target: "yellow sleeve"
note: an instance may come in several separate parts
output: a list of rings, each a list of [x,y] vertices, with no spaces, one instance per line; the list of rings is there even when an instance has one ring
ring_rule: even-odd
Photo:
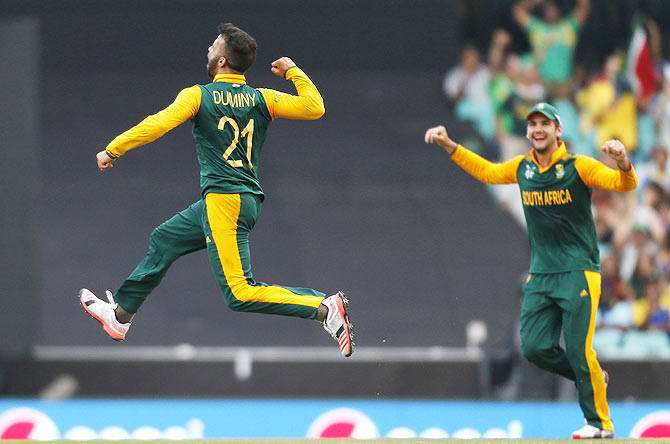
[[[293,82],[298,94],[297,96],[270,89],[262,88],[258,89],[263,95],[272,119],[281,118],[307,120],[314,120],[320,118],[325,112],[324,102],[322,97],[314,84],[304,72],[296,66],[288,69],[285,74],[285,78]]]
[[[632,163],[630,171],[615,170],[590,157],[579,155],[575,161],[575,167],[580,177],[586,186],[590,188],[595,187],[611,191],[616,191],[620,192],[631,191],[637,187],[637,178]]]
[[[189,119],[194,118],[199,109],[202,95],[199,87],[194,85],[181,91],[177,96],[174,102],[164,109],[155,114],[149,116],[133,127],[116,137],[106,148],[107,153],[114,159],[126,153],[127,151],[151,142],[162,136],[167,132]]]
[[[494,163],[487,160],[460,145],[456,148],[451,157],[454,162],[474,177],[482,182],[489,184],[505,184],[518,183],[516,174],[518,167],[524,156],[518,156],[508,161],[501,163]]]

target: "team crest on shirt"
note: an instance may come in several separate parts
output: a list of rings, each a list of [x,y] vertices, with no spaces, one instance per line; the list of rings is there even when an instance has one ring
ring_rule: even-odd
[[[562,179],[565,173],[564,166],[561,164],[557,164],[555,168],[555,172],[557,180],[558,179]]]
[[[533,177],[535,173],[531,164],[526,164],[525,178],[528,180],[529,180]]]

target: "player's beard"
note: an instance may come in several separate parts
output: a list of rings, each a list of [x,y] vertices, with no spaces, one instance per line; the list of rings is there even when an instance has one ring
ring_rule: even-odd
[[[547,135],[544,140],[539,144],[534,141],[530,141],[535,151],[541,154],[547,152],[551,148],[556,145],[558,145],[558,141],[557,138],[552,138],[551,135]]]
[[[548,143],[546,143],[539,147],[537,146],[534,147],[535,151],[541,154],[547,152],[551,145]]]
[[[208,60],[207,67],[207,71],[210,78],[214,78],[215,77],[214,72],[215,69],[218,61],[218,59],[210,59],[212,60]]]

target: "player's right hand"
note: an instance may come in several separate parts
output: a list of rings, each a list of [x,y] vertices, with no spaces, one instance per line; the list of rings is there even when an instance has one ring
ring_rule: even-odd
[[[287,70],[292,67],[297,65],[288,57],[282,57],[274,61],[271,65],[271,72],[276,75],[283,78]]]
[[[427,129],[425,136],[425,143],[435,143],[442,147],[446,150],[451,154],[457,148],[458,144],[457,144],[449,138],[447,131],[445,127],[441,125]]]
[[[106,150],[104,150],[96,154],[96,156],[97,164],[100,170],[103,171],[109,168],[113,167],[113,162],[116,160],[112,158],[107,154]]]

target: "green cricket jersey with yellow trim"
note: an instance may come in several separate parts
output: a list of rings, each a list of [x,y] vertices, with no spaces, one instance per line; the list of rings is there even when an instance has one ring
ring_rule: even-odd
[[[591,189],[586,186],[580,177],[575,166],[575,156],[566,153],[546,171],[540,173],[540,168],[530,153],[520,162],[517,171],[517,179],[521,194],[531,250],[531,260],[530,273],[553,273],[580,270],[599,271],[599,251],[597,245],[597,237],[591,209]]]
[[[203,197],[210,192],[232,194],[249,192],[263,197],[263,193],[258,177],[258,161],[262,146],[266,138],[268,127],[272,120],[263,96],[258,90],[241,83],[215,82],[206,85],[197,85],[203,91],[199,111],[192,120],[192,131],[196,143],[199,163],[201,167],[200,182]]]
[[[488,184],[505,184],[518,183],[524,210],[531,250],[530,276],[524,286],[520,329],[521,347],[525,357],[539,367],[575,381],[581,407],[588,424],[606,430],[613,430],[607,403],[605,381],[591,344],[595,323],[595,315],[600,295],[599,255],[595,228],[591,211],[591,187],[597,187],[614,191],[627,191],[635,188],[638,182],[631,164],[629,171],[614,170],[592,158],[568,154],[563,141],[551,153],[551,160],[543,167],[538,163],[536,150],[502,163],[491,163],[459,145],[453,153],[452,160],[476,178]],[[559,341],[561,330],[565,340],[565,349],[560,346]]]
[[[211,84],[191,86],[182,90],[172,104],[119,135],[105,149],[110,158],[118,158],[130,150],[151,142],[187,120],[191,120],[201,168],[202,199],[162,224],[151,233],[149,250],[143,260],[122,284],[115,295],[115,300],[127,311],[135,314],[147,297],[160,282],[172,263],[181,256],[203,249],[208,250],[211,265],[227,305],[237,311],[268,313],[313,319],[324,297],[323,293],[307,288],[287,287],[256,282],[251,271],[248,236],[260,213],[263,193],[258,181],[258,161],[269,123],[276,118],[315,120],[326,112],[322,97],[307,75],[296,65],[285,70],[284,78],[293,82],[298,96],[266,88],[255,89],[247,86],[245,76],[237,73],[218,73]]]
[[[116,137],[105,149],[110,158],[118,158],[128,151],[153,141],[187,120],[191,119],[201,167],[201,181],[203,197],[210,192],[232,194],[249,192],[264,198],[258,177],[258,159],[270,122],[276,118],[311,120],[320,118],[325,112],[323,99],[312,81],[299,67],[294,66],[286,70],[284,77],[294,83],[298,96],[266,88],[253,88],[247,85],[243,74],[223,73],[217,74],[212,83],[205,85],[196,85],[183,89],[172,104],[155,114],[149,116],[133,127]]]
[[[564,143],[560,141],[558,149],[553,153],[550,165],[543,168],[537,162],[534,149],[527,156],[518,156],[503,163],[492,163],[459,145],[451,157],[461,167],[480,181],[490,184],[519,184],[531,249],[530,273],[559,273],[580,270],[599,271],[600,267],[595,226],[591,210],[591,187],[597,187],[613,191],[628,191],[637,187],[637,179],[632,164],[629,171],[614,170],[594,159],[584,156],[567,154]]]

